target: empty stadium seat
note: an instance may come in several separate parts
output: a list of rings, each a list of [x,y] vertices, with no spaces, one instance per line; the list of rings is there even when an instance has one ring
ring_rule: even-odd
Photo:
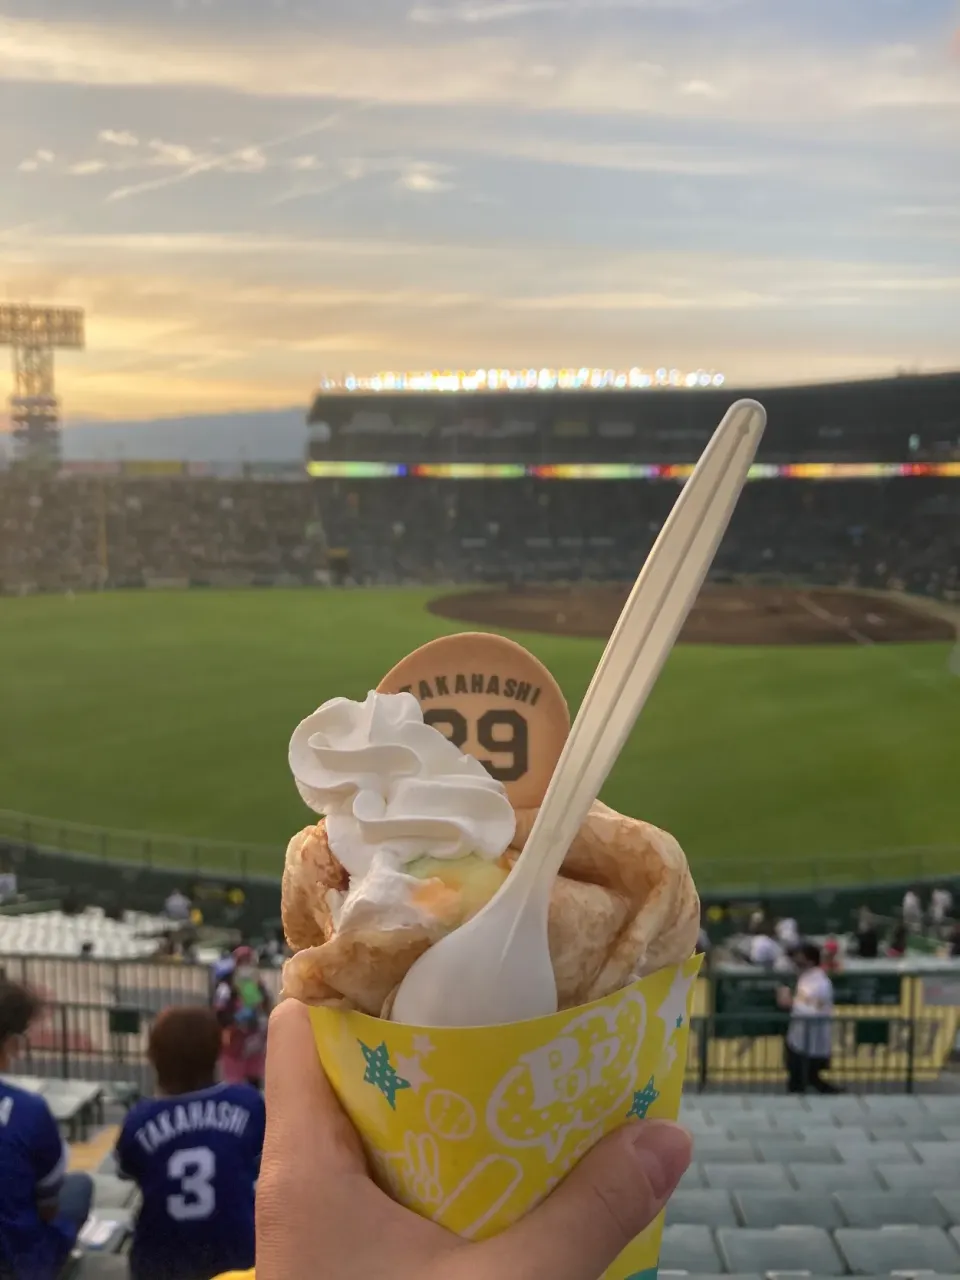
[[[127,1207],[132,1204],[137,1194],[136,1184],[107,1174],[97,1174],[93,1176],[94,1188],[94,1209],[98,1211]]]
[[[80,1255],[70,1273],[70,1280],[125,1280],[129,1275],[129,1264],[126,1256],[115,1254],[86,1253]]]
[[[802,1191],[821,1191],[828,1192],[846,1188],[881,1189],[883,1185],[878,1178],[875,1166],[865,1162],[858,1164],[853,1163],[820,1165],[799,1163],[787,1165],[791,1181]]]
[[[733,1198],[740,1219],[745,1227],[768,1229],[783,1225],[807,1225],[830,1229],[844,1225],[844,1219],[841,1215],[836,1204],[829,1194],[813,1192],[799,1194],[795,1191],[743,1191],[734,1193]],[[718,1223],[710,1225],[725,1225]]]
[[[702,1225],[672,1224],[664,1227],[660,1258],[660,1269],[666,1271],[681,1271],[703,1273],[715,1273],[723,1270],[710,1228]]]
[[[837,1151],[833,1146],[817,1141],[788,1140],[780,1137],[773,1138],[756,1138],[754,1144],[763,1160],[787,1164],[800,1162],[821,1164],[826,1163],[836,1163],[838,1159]]]
[[[940,1190],[933,1193],[936,1200],[943,1208],[948,1218],[950,1226],[960,1226],[960,1190]]]
[[[936,1117],[922,1116],[918,1118],[895,1117],[888,1123],[881,1124],[873,1123],[866,1131],[871,1139],[879,1141],[894,1139],[902,1139],[908,1141],[942,1141],[944,1137],[940,1123]]]
[[[844,1275],[843,1263],[827,1231],[814,1226],[779,1226],[769,1230],[746,1228],[737,1229],[719,1228],[716,1233],[717,1245],[727,1269],[733,1272],[805,1272],[826,1276]]]
[[[950,1217],[944,1206],[931,1195],[921,1191],[865,1191],[837,1190],[834,1195],[847,1225],[854,1228],[878,1228],[890,1225],[934,1226],[943,1228],[951,1224]]]
[[[757,1162],[750,1164],[715,1162],[705,1162],[703,1168],[706,1185],[714,1189],[733,1191],[789,1188],[790,1184],[785,1167],[779,1164],[769,1164]]]
[[[691,1190],[705,1187],[706,1185],[701,1165],[694,1160],[684,1173],[678,1185],[678,1190]]]
[[[729,1193],[723,1190],[707,1189],[696,1189],[692,1190],[678,1189],[670,1201],[667,1207],[665,1220],[667,1224],[702,1225],[710,1227],[738,1225]]]
[[[856,1228],[842,1228],[836,1231],[834,1239],[849,1270],[856,1275],[877,1275],[895,1272],[917,1273],[921,1272],[950,1273],[960,1269],[960,1253],[945,1231],[934,1227],[887,1225],[878,1230],[867,1230]]]
[[[694,1134],[694,1154],[699,1161],[704,1162],[713,1160],[728,1163],[754,1163],[757,1157],[751,1142],[732,1140],[722,1136],[717,1137],[701,1134]]]
[[[960,1170],[960,1152],[957,1145],[942,1141],[921,1141],[913,1141],[911,1145],[914,1152],[921,1162],[925,1164],[949,1164],[956,1170]]]
[[[875,1163],[880,1164],[901,1163],[916,1164],[916,1157],[905,1141],[895,1140],[871,1141],[865,1133],[856,1136],[859,1140],[838,1140],[836,1148],[842,1160],[857,1163]]]
[[[957,1174],[950,1174],[943,1165],[894,1163],[877,1170],[882,1184],[892,1191],[933,1191],[950,1189]]]

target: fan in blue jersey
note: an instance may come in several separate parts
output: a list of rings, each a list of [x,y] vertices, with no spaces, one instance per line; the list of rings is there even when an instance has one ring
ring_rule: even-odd
[[[222,1033],[216,1016],[209,1008],[169,1008],[155,1021],[148,1052],[157,1077],[158,1097],[140,1102],[129,1112],[116,1147],[120,1172],[139,1183],[143,1204],[136,1224],[130,1260],[133,1280],[208,1280],[223,1272],[254,1266],[254,1197],[264,1133],[265,1114],[262,1096],[251,1086],[214,1083]]]
[[[13,1280],[53,1280],[61,1270],[89,1213],[93,1189],[91,1179],[85,1174],[66,1174],[67,1150],[51,1112],[42,1097],[0,1080],[0,1274]],[[27,1031],[40,1012],[39,1002],[26,988],[0,979],[0,1074],[11,1070]]]

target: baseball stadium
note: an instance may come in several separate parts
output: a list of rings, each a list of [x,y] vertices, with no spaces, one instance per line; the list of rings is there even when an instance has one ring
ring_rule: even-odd
[[[889,1256],[937,1272],[959,1209],[954,1182],[960,1099],[954,1067],[960,1020],[960,936],[952,905],[960,890],[960,373],[817,386],[730,388],[713,371],[492,371],[324,380],[308,412],[303,465],[171,463],[148,459],[0,469],[0,885],[0,967],[46,992],[49,1006],[23,1069],[47,1086],[82,1167],[97,1170],[105,1188],[97,1253],[122,1249],[134,1204],[103,1164],[110,1118],[146,1085],[149,1031],[165,1005],[208,1001],[210,964],[237,944],[259,951],[271,999],[280,991],[280,882],[288,838],[313,820],[290,777],[287,748],[297,722],[333,697],[363,700],[405,656],[437,637],[494,632],[518,641],[556,678],[574,717],[635,579],[712,433],[732,402],[749,395],[766,406],[768,425],[727,533],[669,660],[600,796],[610,807],[673,833],[685,851],[703,904],[701,942],[710,970],[695,983],[685,1074],[698,1156],[668,1224],[661,1265],[689,1275],[784,1270],[765,1229],[795,1229],[789,1268],[813,1274],[886,1273],[864,1205],[899,1200],[913,1235]],[[757,959],[758,937],[789,953],[783,922],[835,958],[836,1024],[827,1089],[850,1091],[843,1099],[785,1095],[783,971]],[[442,679],[410,684],[429,723],[472,742],[493,778],[521,777],[529,766],[528,721],[538,690],[465,668],[462,691],[500,699],[510,710],[490,729],[444,704],[455,691]],[[716,1255],[733,1195],[741,1254]],[[882,940],[871,956],[855,939],[872,931]]]

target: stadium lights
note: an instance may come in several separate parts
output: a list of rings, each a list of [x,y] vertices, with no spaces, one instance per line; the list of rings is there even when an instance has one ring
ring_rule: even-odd
[[[687,372],[662,367],[652,372],[635,367],[628,370],[590,368],[568,369],[489,369],[446,371],[384,372],[365,376],[350,374],[337,378],[326,376],[320,380],[320,394],[422,392],[439,393],[478,392],[517,392],[567,390],[633,390],[654,388],[671,389],[719,388],[725,384],[724,373],[701,369]]]

